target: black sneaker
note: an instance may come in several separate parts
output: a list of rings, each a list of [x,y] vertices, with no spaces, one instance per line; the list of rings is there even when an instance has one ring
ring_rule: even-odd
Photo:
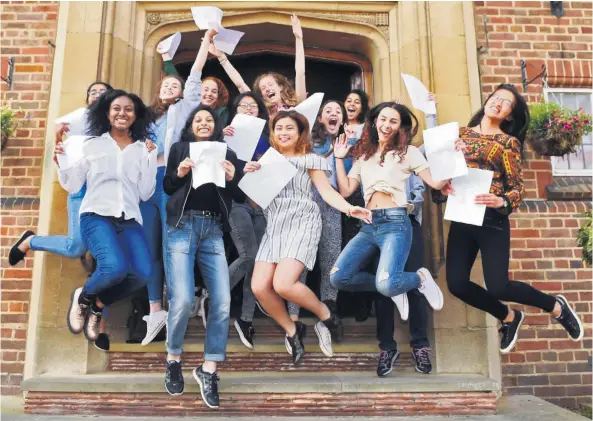
[[[343,324],[341,320],[337,314],[337,310],[335,302],[330,300],[325,300],[327,301],[323,301],[330,310],[330,317],[322,322],[329,330],[331,332],[332,342],[339,343],[343,342],[344,330]]]
[[[205,404],[209,407],[214,409],[219,408],[219,403],[218,382],[220,379],[216,373],[208,373],[203,371],[201,365],[199,367],[193,370],[193,375],[200,387],[201,392],[201,396]]]
[[[501,338],[500,353],[508,353],[513,349],[518,338],[518,333],[521,325],[524,319],[524,315],[523,312],[516,310],[512,310],[514,313],[514,318],[512,322],[506,323],[502,323],[499,329],[499,333],[501,334]]]
[[[557,295],[556,298],[562,307],[561,314],[555,318],[566,330],[573,341],[579,341],[583,338],[584,332],[581,320],[579,318],[575,312],[573,311],[565,297],[561,295]]]
[[[432,367],[431,362],[429,356],[430,348],[426,347],[420,348],[413,348],[412,356],[415,362],[415,368],[417,372],[425,374],[430,374],[432,371]]]
[[[94,346],[98,349],[102,351],[109,351],[110,347],[110,344],[109,335],[105,333],[100,333],[97,338],[94,342]]]
[[[356,310],[354,318],[356,322],[362,322],[366,321],[369,317],[371,308],[370,308],[368,300],[367,301],[365,297],[360,301],[358,309]]]
[[[295,335],[291,337],[287,336],[286,338],[289,344],[292,351],[292,355],[293,365],[298,365],[302,363],[304,358],[305,351],[303,339],[306,337],[307,326],[297,320],[295,323],[296,327],[296,331]]]
[[[378,365],[377,370],[377,374],[380,378],[386,376],[392,372],[395,364],[399,358],[400,354],[398,350],[381,351]]]
[[[167,361],[166,364],[165,387],[167,392],[171,395],[174,396],[182,395],[184,391],[184,379],[183,377],[181,363],[177,361]]]
[[[249,350],[254,348],[253,338],[255,331],[252,326],[252,322],[244,321],[240,318],[234,321],[234,326],[237,331],[242,342]]]

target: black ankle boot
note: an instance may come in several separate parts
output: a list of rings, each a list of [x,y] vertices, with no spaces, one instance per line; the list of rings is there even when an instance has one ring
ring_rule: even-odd
[[[341,320],[337,314],[337,308],[335,302],[330,300],[325,300],[327,301],[323,301],[330,310],[330,316],[327,320],[322,320],[322,323],[330,330],[332,338],[332,342],[339,343],[343,342],[344,330],[343,324]]]
[[[302,363],[304,358],[305,350],[303,341],[306,336],[307,326],[297,320],[295,323],[296,327],[296,331],[293,337],[286,336],[292,350],[292,355],[293,365],[298,365]]]

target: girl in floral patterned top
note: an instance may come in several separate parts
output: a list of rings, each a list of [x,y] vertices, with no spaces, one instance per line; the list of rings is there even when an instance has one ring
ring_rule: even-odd
[[[517,209],[524,195],[525,190],[522,178],[521,151],[529,121],[529,114],[526,102],[513,85],[501,84],[488,98],[484,105],[471,119],[468,126],[460,130],[461,141],[465,144],[463,149],[468,167],[494,171],[490,193],[476,196],[475,203],[487,205],[483,226],[476,226],[455,222],[451,223],[447,244],[446,273],[448,287],[451,293],[469,305],[489,313],[501,321],[501,353],[509,353],[517,341],[519,329],[524,317],[523,312],[512,309],[501,301],[514,302],[539,308],[550,313],[565,328],[572,339],[577,341],[583,338],[583,325],[562,294],[554,296],[541,292],[526,283],[509,280],[508,275],[510,251],[510,231],[509,216],[512,211]],[[479,250],[481,253],[486,289],[470,281],[470,272]],[[454,193],[448,186],[441,190],[443,194]]]

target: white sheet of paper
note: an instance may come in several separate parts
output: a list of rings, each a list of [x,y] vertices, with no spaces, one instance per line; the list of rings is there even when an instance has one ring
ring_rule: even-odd
[[[194,21],[200,30],[214,29],[218,29],[220,25],[222,20],[223,14],[222,10],[216,7],[210,6],[201,6],[199,7],[191,7],[191,11]]]
[[[311,96],[296,106],[292,108],[298,112],[306,117],[309,122],[310,126],[310,130],[312,130],[314,124],[321,105],[324,97],[324,93],[316,93]]]
[[[194,189],[199,187],[204,184],[213,183],[220,187],[225,187],[225,173],[221,163],[225,160],[227,147],[226,143],[211,141],[190,142],[190,157],[194,162],[195,166],[192,170],[192,185]]]
[[[67,137],[84,135],[86,127],[87,121],[86,115],[87,109],[83,107],[76,110],[66,115],[59,118],[54,122],[57,124],[66,123],[70,124],[68,125],[69,131],[65,133],[66,138]]]
[[[245,33],[239,31],[227,29],[220,27],[218,34],[214,38],[214,43],[215,47],[227,54],[232,55],[236,46]]]
[[[297,173],[297,168],[293,165],[281,154],[273,148],[269,148],[260,159],[258,162],[262,166],[259,170],[252,173],[246,173],[238,184],[239,188],[252,200],[264,209],[266,209],[272,201],[285,187]]]
[[[84,157],[83,151],[83,147],[84,141],[89,137],[80,135],[69,136],[62,144],[65,153],[56,155],[60,169],[66,169],[70,168],[73,166]]]
[[[482,226],[486,209],[486,205],[481,205],[475,204],[475,196],[479,194],[485,194],[489,193],[493,176],[493,172],[491,171],[472,168],[468,168],[468,174],[463,176],[452,179],[452,186],[454,190],[454,194],[448,196],[444,219],[467,224]]]
[[[157,46],[157,51],[161,54],[167,54],[170,60],[173,58],[180,44],[181,40],[181,34],[182,33],[178,32],[160,42]]]
[[[407,91],[415,108],[427,114],[436,114],[436,104],[428,99],[429,94],[428,90],[421,81],[413,76],[402,73],[402,77],[404,81]]]
[[[228,145],[237,155],[238,159],[248,162],[252,160],[253,155],[259,141],[262,132],[265,126],[266,120],[243,114],[236,114],[230,125],[233,127],[235,135],[233,136],[225,136],[224,139]]]
[[[449,179],[469,174],[463,152],[455,150],[455,143],[459,136],[459,125],[456,121],[432,128],[423,131],[424,145],[427,158],[432,176],[437,181]]]

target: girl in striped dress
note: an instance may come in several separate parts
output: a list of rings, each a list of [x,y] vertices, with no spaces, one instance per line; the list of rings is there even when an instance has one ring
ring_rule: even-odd
[[[343,326],[338,316],[316,297],[315,293],[298,280],[305,266],[311,271],[314,267],[322,226],[319,208],[313,199],[313,184],[317,188],[322,198],[329,204],[342,212],[370,223],[371,213],[366,209],[349,205],[331,186],[327,174],[330,170],[325,159],[317,155],[309,153],[311,148],[310,131],[307,119],[296,111],[278,111],[271,123],[272,131],[270,139],[271,146],[283,154],[298,170],[295,176],[271,203],[265,211],[267,227],[257,254],[252,280],[252,289],[259,302],[270,315],[285,331],[292,350],[293,363],[297,365],[302,362],[304,355],[303,339],[306,334],[306,326],[300,322],[295,322],[289,317],[283,298],[307,309],[316,315],[324,326],[328,328],[335,340],[340,341],[343,334]],[[260,168],[260,164],[251,161],[244,167],[244,172],[254,172]],[[318,337],[325,329],[315,328]],[[325,340],[331,342],[331,338]]]

